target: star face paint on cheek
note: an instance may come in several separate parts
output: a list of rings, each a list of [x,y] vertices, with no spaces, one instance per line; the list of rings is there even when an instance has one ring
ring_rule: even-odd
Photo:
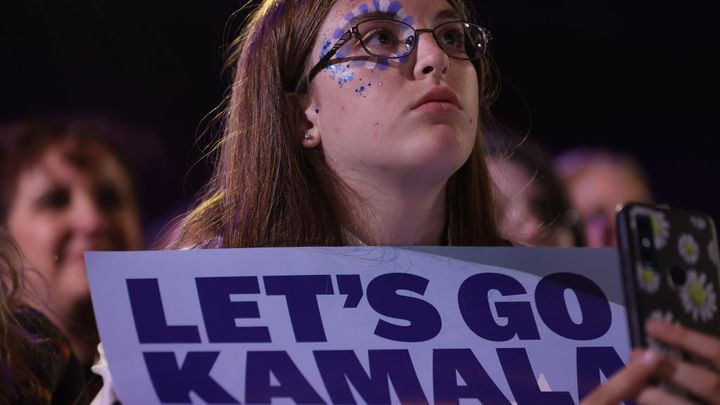
[[[373,82],[369,80],[364,83],[362,78],[358,79],[359,84],[358,86],[354,91],[356,94],[365,98],[367,97],[372,89],[375,88],[382,87],[382,82],[376,82],[376,84],[374,88],[373,86]]]
[[[356,93],[364,98],[366,98],[366,94],[365,93],[366,88],[365,86],[361,86],[355,89],[355,93]]]
[[[358,81],[358,86],[354,91],[357,95],[366,98],[369,92],[369,91],[372,87],[372,83],[369,81],[363,82],[362,78],[361,77]]]

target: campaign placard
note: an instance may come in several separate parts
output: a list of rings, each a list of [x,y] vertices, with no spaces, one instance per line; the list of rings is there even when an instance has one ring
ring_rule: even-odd
[[[595,249],[422,247],[404,248],[376,247],[344,247],[340,248],[259,248],[139,252],[91,252],[86,255],[93,301],[101,338],[119,397],[126,404],[220,403],[225,404],[301,403],[306,404],[398,403],[573,404],[624,364],[630,350],[616,249]]]

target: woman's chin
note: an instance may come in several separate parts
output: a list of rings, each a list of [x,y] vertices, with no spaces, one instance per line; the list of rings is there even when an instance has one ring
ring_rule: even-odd
[[[444,153],[424,153],[424,151],[419,151],[413,154],[406,159],[396,161],[388,169],[402,177],[411,179],[420,185],[434,187],[444,182],[458,170],[468,160],[468,155],[457,150]]]
[[[420,169],[424,168],[428,170],[433,169],[439,172],[446,171],[454,172],[465,163],[471,154],[474,142],[474,139],[465,139],[458,134],[458,131],[451,127],[443,126],[434,126],[418,137],[408,146],[408,150],[404,154],[409,160],[414,161],[416,166]]]

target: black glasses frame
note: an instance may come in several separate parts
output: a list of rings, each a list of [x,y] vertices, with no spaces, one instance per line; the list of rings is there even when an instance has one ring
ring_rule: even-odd
[[[479,60],[485,55],[488,44],[492,38],[491,33],[483,27],[477,24],[468,21],[460,20],[456,20],[444,22],[431,29],[417,29],[404,22],[392,19],[369,19],[361,22],[347,30],[335,43],[331,49],[314,65],[305,79],[299,82],[295,92],[301,94],[307,91],[309,84],[318,73],[325,68],[331,65],[330,61],[340,48],[341,48],[349,41],[354,38],[358,40],[363,48],[368,54],[381,59],[398,59],[411,55],[416,46],[419,34],[424,33],[431,33],[439,47],[451,58],[463,60]],[[406,54],[393,57],[375,54],[368,49],[362,39],[358,26],[364,23],[379,20],[386,20],[395,22],[407,26],[413,31],[412,40],[408,45],[411,45]],[[444,48],[435,34],[436,30],[446,24],[461,23],[476,28],[482,34],[484,41],[483,45],[477,57],[472,58],[466,58],[450,55]]]

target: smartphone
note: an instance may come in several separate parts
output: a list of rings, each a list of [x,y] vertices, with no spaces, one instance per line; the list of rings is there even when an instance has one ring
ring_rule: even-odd
[[[661,318],[713,336],[720,336],[720,270],[716,227],[711,217],[701,212],[631,203],[624,206],[617,214],[617,232],[629,326],[633,346],[651,347],[673,357],[700,364],[710,364],[704,360],[663,346],[646,335],[644,325],[649,318]]]

